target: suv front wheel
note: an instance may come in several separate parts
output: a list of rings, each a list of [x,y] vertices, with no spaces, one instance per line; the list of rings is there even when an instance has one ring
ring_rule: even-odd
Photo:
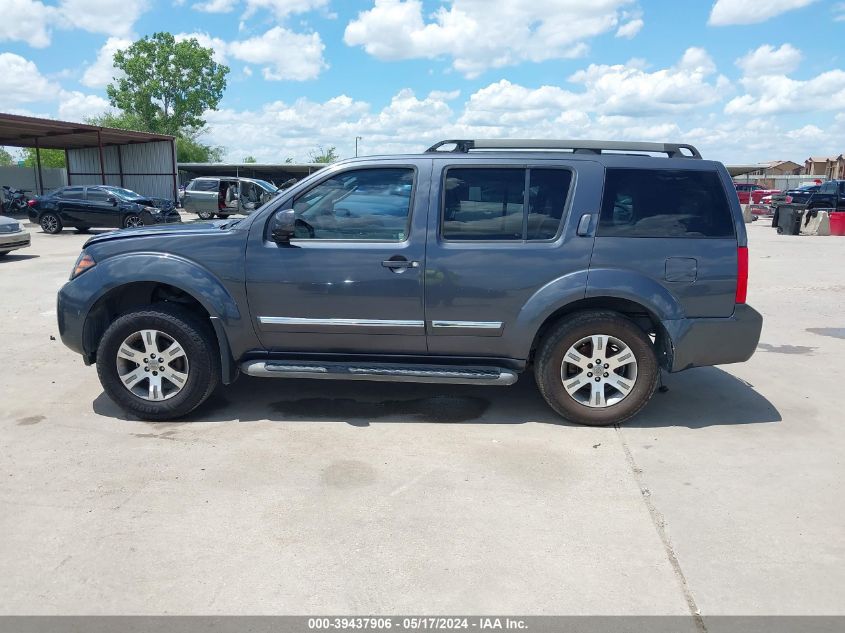
[[[639,412],[652,397],[657,384],[659,368],[652,344],[645,332],[630,320],[614,312],[586,312],[568,317],[549,332],[540,345],[535,362],[535,378],[542,395],[551,407],[563,417],[577,423],[593,426],[602,426],[621,423]]]
[[[97,355],[97,370],[102,385],[108,396],[125,410],[147,420],[169,420],[185,415],[205,401],[218,384],[220,373],[219,359],[210,327],[187,310],[170,304],[155,304],[123,314],[108,327],[103,335]]]

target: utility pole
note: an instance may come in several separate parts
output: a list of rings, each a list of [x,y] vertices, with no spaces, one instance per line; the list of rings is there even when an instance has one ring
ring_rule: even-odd
[[[358,157],[358,141],[363,139],[361,138],[364,138],[360,136],[356,136],[355,139],[355,157]]]

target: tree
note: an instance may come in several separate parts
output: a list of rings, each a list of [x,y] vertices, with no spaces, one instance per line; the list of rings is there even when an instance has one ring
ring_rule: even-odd
[[[86,123],[97,126],[140,131],[153,131],[146,128],[140,118],[129,113],[123,112],[105,112],[100,115],[85,118]]]
[[[250,155],[243,159],[243,163],[257,163],[257,159],[254,156]]]
[[[11,154],[4,148],[0,147],[0,166],[12,166],[16,164],[16,162],[13,158]]]
[[[339,159],[339,157],[336,151],[336,147],[332,146],[325,150],[322,146],[318,146],[316,150],[314,150],[308,153],[312,163],[331,163]]]
[[[106,87],[111,105],[137,120],[141,130],[176,135],[185,130],[198,130],[204,126],[203,112],[216,109],[222,97],[229,68],[214,61],[212,48],[203,48],[194,37],[178,42],[171,33],[159,32],[135,42],[126,49],[117,51],[114,56],[114,66],[125,74]]]
[[[65,168],[65,154],[63,150],[53,149],[41,149],[39,153],[42,167],[49,168]],[[31,147],[27,147],[22,149],[24,166],[31,167],[36,166],[36,149]]]
[[[224,151],[224,147],[206,145],[198,141],[196,137],[200,132],[184,134],[177,137],[176,141],[177,161],[181,163],[206,163],[221,162]]]

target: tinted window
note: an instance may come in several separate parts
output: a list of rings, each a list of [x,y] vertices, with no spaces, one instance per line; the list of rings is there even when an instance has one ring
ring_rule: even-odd
[[[523,208],[525,184],[525,169],[477,169],[449,169],[446,178],[442,236],[447,239],[474,240],[521,240],[523,233]]]
[[[528,171],[527,210],[526,216],[526,169],[513,169],[458,168],[447,170],[442,217],[442,237],[451,240],[536,240],[551,239],[556,236],[562,218],[572,176],[570,170],[554,169],[532,169]]]
[[[402,241],[407,239],[414,171],[408,168],[386,168],[353,170],[341,173],[324,181],[296,199],[293,206],[297,217],[296,238],[395,241]]]
[[[714,172],[675,170],[607,169],[602,209],[597,235],[628,237],[733,237],[734,231],[730,209],[718,175]]]
[[[554,169],[530,169],[528,222],[527,227],[527,240],[534,240],[552,239],[556,236],[560,225],[572,177],[572,173],[568,170]]]
[[[215,180],[193,180],[189,185],[187,189],[193,191],[217,191],[218,187],[218,182]]]
[[[67,199],[83,199],[83,187],[69,187],[64,189],[59,192],[59,197]]]
[[[87,191],[87,200],[94,202],[107,202],[110,194],[106,191],[102,189],[96,188],[89,188]]]

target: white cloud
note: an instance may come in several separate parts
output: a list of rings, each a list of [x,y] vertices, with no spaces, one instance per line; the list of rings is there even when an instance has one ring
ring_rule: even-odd
[[[93,88],[101,88],[112,82],[113,78],[122,75],[122,72],[115,68],[113,64],[113,58],[115,53],[119,50],[126,48],[133,43],[131,39],[115,37],[109,37],[98,52],[96,60],[86,68],[80,81],[84,85]]]
[[[766,75],[754,78],[747,78],[742,81],[747,93],[728,102],[724,110],[726,114],[764,115],[794,112],[809,112],[828,111],[845,109],[845,71],[838,69],[822,73],[808,80],[796,80],[783,75]]]
[[[818,0],[717,0],[712,8],[709,20],[709,25],[721,26],[759,23],[786,12],[807,6]]]
[[[595,0],[589,3],[570,0],[535,0],[531,2],[513,2],[509,0],[451,0],[451,4],[440,6],[432,15],[432,21],[424,21],[422,0],[376,0],[371,9],[362,12],[345,27],[344,40],[349,46],[362,46],[367,53],[383,60],[452,57],[454,69],[469,77],[474,77],[487,69],[513,65],[526,61],[537,62],[552,59],[580,57],[587,52],[586,40],[617,28],[623,15],[622,8],[630,5],[634,0]],[[634,31],[640,27],[625,25],[623,33]]]
[[[196,39],[200,46],[207,48],[211,48],[213,52],[212,56],[215,62],[222,64],[227,64],[227,59],[226,55],[228,47],[227,42],[220,38],[212,36],[206,32],[192,32],[190,33],[179,33],[173,36],[177,42],[189,39]]]
[[[231,12],[238,5],[238,0],[207,0],[207,1],[196,3],[191,7],[199,11],[210,13],[224,13]]]
[[[716,67],[709,55],[703,49],[692,47],[687,50],[678,64],[670,68],[649,72],[635,64],[621,65],[593,65],[572,75],[569,80],[583,85],[594,108],[605,114],[644,115],[689,111],[719,101],[727,80],[721,77],[711,82],[711,76],[715,73]]]
[[[261,65],[264,78],[268,80],[289,80],[302,81],[316,78],[322,70],[328,67],[323,57],[324,45],[318,33],[307,34],[294,32],[277,25],[261,35],[241,41],[230,42],[227,49],[233,57],[246,62]]]
[[[641,19],[634,19],[620,26],[616,33],[616,37],[622,38],[631,39],[637,35],[644,25],[644,21]]]
[[[24,103],[40,102],[54,99],[58,90],[58,85],[50,81],[41,74],[35,63],[23,57],[13,53],[0,53],[0,74],[6,86],[16,86],[21,89],[0,91],[0,111],[5,111]]]
[[[837,2],[833,7],[834,16],[834,20],[838,22],[845,21],[845,2]]]
[[[767,44],[749,52],[744,56],[736,60],[736,65],[741,68],[746,76],[780,74],[787,74],[797,69],[803,56],[801,51],[789,44],[783,44],[777,49]]]
[[[329,0],[246,0],[247,9],[244,16],[249,17],[262,9],[268,10],[274,14],[277,20],[281,20],[293,14],[303,13],[317,9],[321,9],[328,6]]]
[[[97,95],[88,95],[78,91],[68,91],[62,90],[59,95],[58,118],[61,120],[82,122],[86,117],[96,116],[108,111],[114,111],[107,100]]]
[[[125,37],[131,34],[135,22],[149,7],[148,0],[61,0],[59,7],[62,20],[56,24],[65,28],[76,28],[95,33],[103,33],[110,36]]]
[[[14,40],[23,41],[36,48],[43,48],[50,44],[51,35],[50,22],[55,13],[55,8],[44,4],[37,0],[3,0],[3,6],[2,19],[0,19],[0,41]]]

